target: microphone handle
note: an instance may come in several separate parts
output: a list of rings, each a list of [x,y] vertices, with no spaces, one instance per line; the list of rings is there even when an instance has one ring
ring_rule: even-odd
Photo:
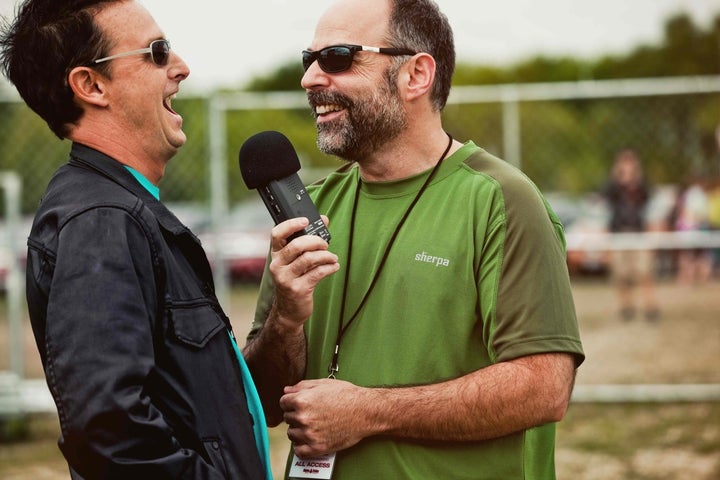
[[[270,213],[276,225],[291,218],[304,217],[308,218],[310,223],[304,230],[295,233],[289,237],[288,241],[305,234],[319,236],[329,243],[331,236],[320,216],[319,212],[310,198],[302,182],[297,174],[292,175],[276,180],[272,180],[269,184],[262,186],[257,189],[266,207]]]

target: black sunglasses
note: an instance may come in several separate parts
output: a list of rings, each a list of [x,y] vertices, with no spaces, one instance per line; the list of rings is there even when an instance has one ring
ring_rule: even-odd
[[[165,39],[153,40],[148,47],[141,49],[120,53],[94,60],[93,63],[96,64],[123,57],[134,55],[149,53],[154,64],[160,66],[164,66],[168,64],[170,53],[170,44],[168,40]]]
[[[355,53],[361,51],[368,51],[392,56],[415,55],[416,52],[403,48],[394,48],[374,47],[358,45],[332,45],[317,51],[303,50],[302,55],[303,68],[306,72],[312,64],[317,60],[320,67],[325,73],[337,73],[345,71],[351,67],[353,59]]]

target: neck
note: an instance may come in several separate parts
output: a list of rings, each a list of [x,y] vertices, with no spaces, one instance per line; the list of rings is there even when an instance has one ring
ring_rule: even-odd
[[[435,166],[438,161],[449,156],[462,146],[461,143],[453,140],[448,150],[449,135],[441,129],[427,137],[414,139],[400,138],[388,144],[370,157],[358,163],[360,174],[364,181],[375,182],[401,180],[421,173]]]
[[[111,157],[122,164],[130,167],[137,171],[150,181],[153,185],[157,186],[163,176],[165,167],[167,160],[160,162],[149,162],[146,155],[137,154],[137,149],[128,148],[128,145],[117,139],[103,135],[98,135],[91,132],[73,132],[74,134],[68,137],[71,140],[80,143],[99,151]]]

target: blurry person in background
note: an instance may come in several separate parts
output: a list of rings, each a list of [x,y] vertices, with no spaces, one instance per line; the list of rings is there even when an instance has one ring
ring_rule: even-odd
[[[690,232],[710,230],[710,203],[704,184],[704,178],[697,176],[687,183],[678,196],[674,213],[673,226],[676,231],[683,232]],[[683,249],[678,252],[677,259],[677,282],[682,285],[695,285],[704,283],[711,278],[713,263],[713,251],[709,248],[698,247]]]
[[[301,54],[305,73],[301,83],[316,118],[319,148],[346,161],[336,172],[307,188],[319,210],[330,218],[331,245],[313,234],[285,240],[308,223],[300,217],[281,223],[272,230],[271,260],[261,286],[255,320],[245,351],[271,425],[285,420],[297,459],[289,462],[291,477],[296,466],[334,464],[333,480],[395,479],[555,479],[555,424],[566,415],[577,366],[584,360],[565,257],[563,226],[534,184],[522,172],[472,143],[455,140],[442,126],[442,112],[449,94],[455,62],[453,33],[446,17],[430,0],[339,0],[332,2],[317,24],[312,44]]]
[[[707,193],[708,199],[709,213],[708,217],[709,229],[714,232],[720,232],[720,176],[716,176],[708,182],[708,189]],[[719,273],[720,273],[720,248],[714,248],[712,252],[713,260],[712,258],[711,277]]]
[[[631,149],[624,149],[615,155],[610,175],[603,190],[603,194],[610,210],[608,230],[613,233],[626,232],[637,233],[646,231],[646,208],[650,198],[650,189],[644,175],[640,160],[636,152]],[[636,316],[637,310],[635,297],[637,289],[641,290],[644,313],[647,320],[656,322],[660,317],[655,288],[655,259],[653,251],[640,248],[629,250],[615,250],[611,252],[611,277],[616,286],[619,303],[619,315],[624,320],[631,320]]]
[[[170,160],[186,141],[182,117],[171,108],[172,101],[190,72],[186,64],[171,48],[161,29],[141,3],[130,0],[25,0],[13,22],[5,22],[0,33],[0,65],[29,107],[45,120],[57,137],[72,141],[69,162],[56,171],[39,206],[28,241],[27,298],[31,323],[50,391],[56,404],[62,434],[58,443],[74,479],[270,479],[264,416],[247,368],[232,337],[231,326],[216,297],[208,262],[199,241],[160,201],[159,183]]]

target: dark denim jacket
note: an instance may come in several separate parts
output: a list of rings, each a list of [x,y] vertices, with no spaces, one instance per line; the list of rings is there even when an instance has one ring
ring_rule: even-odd
[[[71,468],[73,478],[121,478],[264,479],[264,472],[255,443],[240,371],[228,333],[230,325],[215,296],[209,263],[197,239],[175,216],[145,190],[120,163],[90,148],[74,143],[69,162],[54,174],[38,211],[28,240],[27,297],[31,322],[49,386],[57,407],[61,428],[60,447]]]

